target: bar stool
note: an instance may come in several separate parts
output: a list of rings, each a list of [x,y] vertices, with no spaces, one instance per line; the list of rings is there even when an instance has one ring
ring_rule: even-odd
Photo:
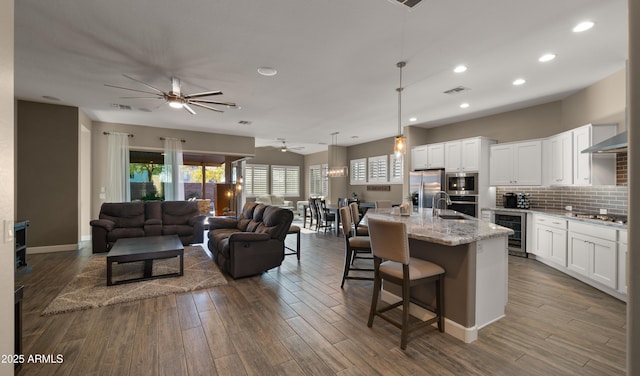
[[[364,271],[373,272],[375,269],[353,267],[354,258],[366,258],[371,259],[371,257],[362,257],[357,255],[359,254],[366,253],[371,254],[371,245],[369,237],[365,236],[353,236],[354,232],[352,228],[352,221],[349,207],[343,207],[339,209],[340,218],[345,239],[345,262],[341,286],[342,288],[346,279],[365,280],[373,280],[373,277],[353,276],[349,276],[349,271]]]
[[[296,255],[299,262],[300,258],[300,239],[301,229],[299,226],[295,225],[291,225],[287,233],[287,235],[292,234],[296,234],[296,248],[295,250],[285,245],[285,248],[292,252],[287,253],[285,252],[284,256],[292,255]]]
[[[369,234],[367,225],[360,224],[360,215],[359,211],[358,204],[352,201],[349,205],[354,226],[356,236],[369,236]]]
[[[390,200],[376,200],[375,203],[375,207],[376,209],[383,208],[391,208],[392,206],[392,204]]]
[[[405,224],[401,222],[394,222],[377,219],[369,218],[368,222],[375,267],[374,286],[368,323],[368,327],[372,327],[375,316],[379,316],[393,325],[401,329],[401,339],[400,346],[402,350],[406,349],[408,332],[415,330],[437,322],[439,331],[444,333],[444,269],[440,266],[425,260],[410,257],[409,253],[408,238]],[[435,282],[436,292],[436,307],[426,307],[437,316],[409,327],[410,287]],[[382,279],[402,286],[402,301],[378,309],[378,300]],[[402,305],[402,322],[397,321],[384,314],[386,312]]]

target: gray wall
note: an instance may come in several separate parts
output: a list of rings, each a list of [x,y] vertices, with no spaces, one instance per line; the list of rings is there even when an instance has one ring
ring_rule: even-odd
[[[11,223],[14,219],[14,181],[15,177],[14,164],[14,125],[14,50],[13,46],[14,36],[14,0],[0,0],[0,52],[0,105],[0,223]],[[0,354],[14,354],[14,271],[15,267],[14,258],[15,252],[14,243],[2,241],[0,245],[0,317]],[[14,371],[12,363],[0,363],[0,375],[12,375]]]
[[[129,140],[131,149],[141,150],[162,151],[164,146],[160,137],[182,139],[186,141],[183,145],[183,152],[207,154],[219,154],[238,157],[253,156],[255,152],[255,142],[253,137],[235,136],[191,131],[124,124],[93,122],[92,127],[92,140],[91,149],[92,161],[91,165],[92,177],[91,186],[92,218],[98,217],[101,204],[105,201],[99,197],[102,187],[107,187],[107,138],[102,132],[119,132],[134,134]]]
[[[28,247],[49,246],[69,246],[73,245],[77,248],[79,232],[78,226],[79,200],[78,180],[79,152],[78,144],[79,130],[78,122],[79,118],[78,109],[74,107],[55,105],[25,101],[18,101],[17,106],[17,218],[31,220],[28,232]]]

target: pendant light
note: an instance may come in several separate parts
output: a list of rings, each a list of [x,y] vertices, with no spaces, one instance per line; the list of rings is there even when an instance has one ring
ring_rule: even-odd
[[[348,168],[345,166],[334,166],[329,167],[327,172],[327,176],[331,178],[342,177],[346,177],[348,173]],[[338,132],[331,133],[332,139],[332,159],[331,163],[336,163],[337,157],[337,135],[340,133]]]
[[[402,103],[401,96],[403,90],[402,83],[402,68],[406,66],[406,61],[401,61],[396,64],[400,71],[400,85],[396,90],[398,93],[398,134],[395,138],[394,145],[394,153],[398,158],[405,154],[406,148],[406,138],[402,133],[402,126],[401,122],[402,118],[402,114],[401,107]]]

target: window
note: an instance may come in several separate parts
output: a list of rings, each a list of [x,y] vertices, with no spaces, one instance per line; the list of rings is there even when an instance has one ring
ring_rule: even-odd
[[[389,156],[389,183],[402,183],[403,177],[403,156],[396,157],[395,153]]]
[[[368,159],[368,183],[388,183],[387,172],[387,155],[382,156],[372,157]]]
[[[247,164],[245,168],[245,172],[244,176],[245,180],[245,193],[249,196],[255,196],[264,195],[268,194],[268,175],[269,171],[268,169],[269,165],[253,165]]]
[[[271,194],[286,196],[299,196],[300,177],[299,174],[299,166],[271,166]]]
[[[367,180],[366,163],[366,157],[361,159],[351,160],[350,163],[350,182],[352,185],[361,184],[366,184]]]
[[[310,166],[309,171],[309,180],[310,184],[309,189],[310,196],[321,196],[325,197],[328,196],[328,175],[327,177],[328,164],[324,164],[320,165],[316,165]]]

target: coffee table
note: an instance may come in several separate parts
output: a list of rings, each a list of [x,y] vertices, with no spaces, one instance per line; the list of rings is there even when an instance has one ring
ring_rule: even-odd
[[[126,238],[118,239],[107,255],[106,259],[107,263],[107,286],[159,278],[182,276],[184,267],[184,248],[181,241],[177,235],[169,235],[167,236],[155,236],[135,238]],[[112,266],[113,262],[120,263],[137,262],[135,261],[144,261],[144,273],[142,277],[116,281],[112,281]],[[153,260],[165,259],[175,257],[179,257],[179,272],[156,275],[152,273]]]

